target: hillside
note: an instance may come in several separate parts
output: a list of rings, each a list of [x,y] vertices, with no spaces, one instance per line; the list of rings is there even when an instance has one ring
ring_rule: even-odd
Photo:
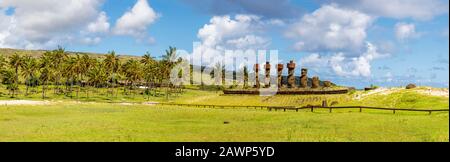
[[[30,50],[14,49],[4,48],[0,48],[0,55],[7,56],[5,57],[15,54],[13,53],[17,53],[20,55],[29,55],[33,57],[39,57],[46,52],[52,50]],[[101,57],[105,55],[105,53],[99,53],[83,52],[79,52],[67,51],[67,53],[72,54],[86,54],[92,57]],[[119,54],[119,56],[123,59],[132,59],[141,58],[138,56],[134,56],[126,54]]]

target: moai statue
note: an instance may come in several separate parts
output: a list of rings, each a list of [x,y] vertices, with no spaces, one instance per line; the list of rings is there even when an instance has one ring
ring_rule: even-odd
[[[318,88],[320,87],[320,84],[319,77],[315,76],[312,78],[312,88],[315,88],[313,89]]]
[[[277,70],[278,74],[277,72],[278,76],[278,88],[282,88],[282,73],[284,66],[283,64],[278,64],[277,66]]]
[[[300,85],[301,88],[305,88],[308,87],[308,81],[307,70],[306,68],[302,68],[301,70]]]
[[[255,83],[254,88],[260,88],[259,75],[259,64],[255,64],[254,66],[255,76]]]
[[[270,80],[271,80],[270,76],[270,72],[271,66],[269,62],[266,62],[265,67],[265,81],[264,85],[265,83],[265,88],[269,88],[270,86]]]
[[[287,64],[288,72],[288,88],[296,88],[295,77],[294,72],[295,74],[295,68],[296,64],[292,61],[294,60],[291,60],[290,63]]]
[[[328,88],[331,87],[332,87],[332,83],[329,81],[324,81],[324,87]]]

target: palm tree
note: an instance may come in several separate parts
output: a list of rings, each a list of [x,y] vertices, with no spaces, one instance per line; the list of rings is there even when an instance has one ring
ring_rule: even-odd
[[[14,71],[15,70],[10,69],[6,69],[1,71],[2,78],[2,82],[7,85],[7,89],[9,90],[9,94],[11,95],[11,98],[14,98],[15,94],[15,92],[14,92],[17,88],[18,85],[17,84],[16,77]]]
[[[3,78],[2,74],[3,72],[2,71],[6,70],[7,61],[6,60],[4,56],[0,54],[0,80],[2,80],[2,76]],[[1,82],[0,83],[1,85]]]
[[[94,88],[99,88],[100,85],[104,83],[107,79],[107,74],[104,69],[105,65],[103,64],[106,64],[98,60],[95,60],[91,67],[87,73],[88,78],[89,76],[88,82],[94,86]]]
[[[155,61],[154,59],[148,51],[143,57],[142,55],[141,63],[143,63],[144,67],[143,71],[144,73],[144,78],[146,82],[146,86],[147,100],[149,100],[150,92],[150,83],[153,79],[155,75],[154,74],[156,68],[155,67]]]
[[[0,70],[4,70],[5,66],[6,68],[7,62],[4,56],[0,54]]]
[[[23,63],[23,61],[21,57],[16,52],[14,55],[10,56],[9,61],[9,63],[10,67],[14,69],[14,79],[9,81],[13,81],[10,83],[9,84],[10,88],[12,88],[12,97],[14,97],[16,89],[18,89],[18,85],[17,85],[19,80],[18,75],[19,67],[21,67]]]
[[[84,66],[82,58],[79,54],[77,54],[73,57],[68,57],[70,58],[66,61],[65,68],[65,73],[64,73],[67,79],[70,80],[70,95],[72,99],[72,90],[74,82],[75,82],[79,85],[78,83],[82,73],[83,73]],[[76,95],[78,99],[79,88],[80,87],[78,87]]]
[[[76,54],[75,59],[75,66],[72,68],[75,74],[76,82],[78,87],[77,90],[76,96],[78,99],[79,90],[80,92],[81,82],[81,77],[84,72],[85,68],[86,65],[84,64],[83,59],[79,54]]]
[[[22,75],[25,79],[26,87],[26,91],[25,95],[28,96],[28,91],[30,86],[35,86],[37,81],[36,74],[35,74],[38,69],[38,63],[36,59],[30,56],[27,56],[23,57],[23,62],[21,66],[22,71],[21,72]]]
[[[41,56],[40,61],[39,67],[40,69],[40,75],[39,80],[41,81],[42,87],[42,97],[44,100],[46,96],[45,95],[46,87],[48,82],[52,77],[54,75],[52,69],[52,53],[50,52],[46,52]]]
[[[128,84],[129,82],[129,88],[133,94],[133,98],[134,97],[133,88],[136,82],[140,81],[142,78],[142,74],[141,70],[142,70],[140,62],[136,60],[132,59],[129,59],[123,66],[123,71],[127,80]]]
[[[166,50],[166,54],[161,57],[163,58],[160,65],[162,75],[161,79],[166,83],[166,98],[168,101],[170,84],[169,81],[170,77],[170,73],[172,69],[175,65],[181,61],[179,58],[177,61],[177,56],[176,51],[178,50],[174,47],[169,46],[169,48],[170,49]]]
[[[84,53],[81,59],[82,65],[82,70],[80,78],[80,81],[85,83],[89,83],[87,82],[89,81],[85,80],[89,70],[91,69],[91,67],[95,65],[95,59],[90,58],[89,55],[85,54]],[[89,98],[89,84],[85,84],[85,90],[87,98]],[[81,84],[83,83],[79,83]]]
[[[58,49],[52,51],[51,56],[51,61],[52,59],[51,66],[52,70],[54,74],[52,75],[54,75],[53,79],[54,79],[56,84],[55,91],[55,92],[59,91],[59,87],[60,81],[64,73],[64,71],[62,71],[63,67],[64,64],[68,57],[68,55],[65,51],[65,49],[60,46],[58,46]]]
[[[110,81],[112,85],[112,88],[114,89],[118,80],[117,76],[118,70],[119,72],[120,62],[119,58],[116,54],[115,51],[110,51],[106,56],[105,61],[104,59],[105,66],[107,70],[106,71]],[[112,92],[115,91],[113,90],[112,90]],[[113,95],[115,94],[111,94]]]

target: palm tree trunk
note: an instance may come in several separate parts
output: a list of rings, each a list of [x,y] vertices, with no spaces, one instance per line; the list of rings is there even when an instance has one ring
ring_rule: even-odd
[[[28,93],[29,87],[27,83],[26,87],[26,91],[25,96],[28,96]]]
[[[42,86],[42,99],[45,99],[45,86],[46,82],[44,82],[44,84]]]
[[[73,86],[73,78],[71,79],[70,90],[69,88],[70,93],[70,97],[72,100],[73,96],[72,90]]]
[[[89,99],[89,91],[88,87],[89,87],[86,83],[86,86],[84,87],[86,94],[86,98]]]
[[[147,85],[146,89],[148,90],[146,90],[147,96],[147,101],[149,101],[150,97],[150,90],[149,85],[150,87],[149,81],[147,81]]]
[[[79,94],[78,96],[80,89],[80,85],[79,85],[76,93],[76,97],[78,100],[79,96]]]

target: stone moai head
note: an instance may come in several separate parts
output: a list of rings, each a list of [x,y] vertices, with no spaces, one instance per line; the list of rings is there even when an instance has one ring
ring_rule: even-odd
[[[320,86],[320,81],[318,76],[314,76],[312,79],[312,88],[319,88]]]
[[[302,68],[301,71],[301,76],[307,76],[307,74],[308,70],[306,68]]]
[[[259,64],[255,64],[253,68],[255,72],[259,72]]]
[[[266,62],[265,66],[265,70],[268,71],[270,71],[271,67],[271,66],[269,62]]]
[[[278,72],[282,72],[283,68],[284,70],[284,65],[282,64],[277,64],[277,70]]]
[[[255,76],[255,83],[254,87],[256,88],[260,88],[259,73],[259,64],[255,64],[254,66]]]
[[[294,70],[296,66],[296,65],[293,61],[292,59],[287,65],[287,68],[290,70]]]
[[[264,69],[265,67],[265,86],[266,88],[270,87],[270,72],[271,66],[269,62],[266,62]]]
[[[265,73],[266,77],[269,77],[270,76],[270,72],[271,66],[269,62],[266,62],[264,69],[265,67]]]
[[[303,68],[301,70],[300,83],[300,87],[305,88],[309,87],[308,86],[308,80],[307,73],[307,69]]]

